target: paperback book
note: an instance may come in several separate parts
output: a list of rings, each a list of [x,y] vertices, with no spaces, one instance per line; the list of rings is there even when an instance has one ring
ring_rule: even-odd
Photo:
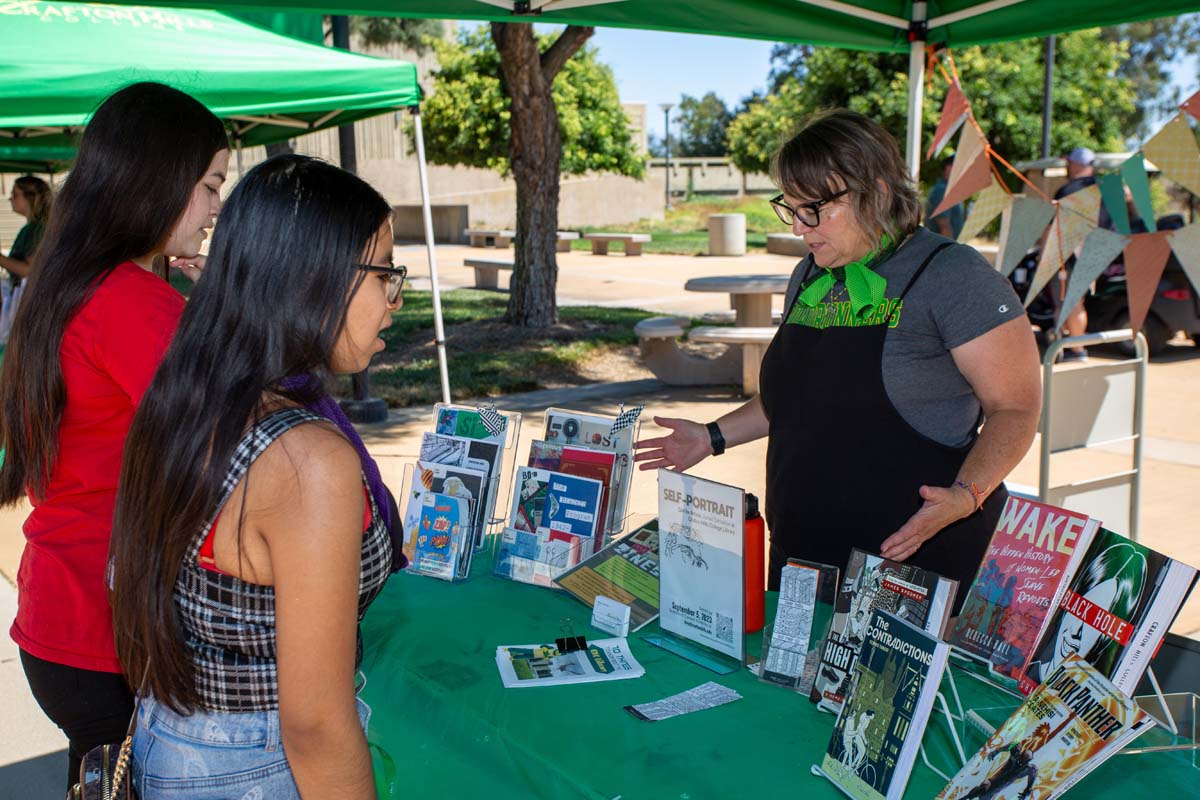
[[[475,526],[480,524],[479,506],[488,480],[485,473],[467,468],[418,461],[415,466],[408,492],[403,523],[404,538],[402,548],[411,563],[415,563],[417,555],[418,537],[422,515],[427,509],[427,495],[432,494],[459,498],[466,503],[469,510],[466,517],[460,519],[465,528],[464,541],[472,545],[461,550],[457,562],[458,577],[466,576],[470,565],[470,553],[473,549]]]
[[[630,630],[635,632],[659,617],[659,540],[658,521],[654,520],[618,540],[578,565],[569,569],[554,579],[554,583],[564,589],[589,607],[593,607],[597,596],[609,597],[630,607]]]
[[[1032,659],[1020,681],[1020,690],[1027,694],[1047,679],[1068,656],[1077,655],[1093,666],[1097,672],[1124,693],[1132,694],[1196,581],[1197,570],[1101,527],[1077,566],[1033,651]]]
[[[496,663],[505,688],[515,688],[599,682],[642,677],[644,670],[631,653],[626,639],[605,639],[587,643],[586,649],[563,653],[555,645],[498,646],[496,653]]]
[[[473,522],[476,548],[481,545],[495,506],[503,455],[502,443],[446,434],[424,433],[422,439],[420,461],[467,468],[484,474],[485,478],[481,491],[474,504],[475,518]]]
[[[457,576],[461,554],[471,548],[472,544],[469,527],[471,514],[470,503],[463,498],[434,492],[423,492],[420,513],[415,536],[414,555],[409,569],[414,572],[451,581]]]
[[[527,467],[518,467],[510,523],[502,534],[493,571],[498,576],[550,587],[552,579],[593,553],[603,485],[597,480]]]
[[[546,413],[546,422],[543,440],[551,444],[571,445],[613,452],[615,454],[613,488],[611,506],[612,522],[607,525],[606,532],[615,535],[622,530],[626,513],[631,477],[633,439],[637,430],[636,424],[624,427],[615,432],[611,431],[616,417],[592,414],[557,408],[549,408]]]
[[[863,641],[872,612],[877,609],[886,611],[940,639],[944,635],[958,583],[908,563],[891,561],[855,548],[851,554],[839,591],[834,616],[810,697],[822,709],[837,713],[843,704],[849,682],[850,667]]]
[[[937,796],[936,800],[1051,800],[1058,797],[1112,755],[1156,723],[1149,715],[1087,662],[1071,655],[1053,668],[1012,716],[1000,727]]]
[[[609,522],[612,518],[611,505],[616,493],[612,491],[616,476],[614,469],[617,456],[615,452],[574,445],[568,445],[543,441],[535,441],[531,444],[529,467],[599,480],[603,484],[597,530],[601,533],[609,533]],[[603,546],[603,537],[597,537],[596,542],[597,549]]]
[[[1061,594],[1099,527],[1099,521],[1071,511],[1012,496],[1005,505],[986,554],[966,597],[957,621],[947,640],[952,646],[989,662],[997,671],[1018,680],[1031,660],[1034,647],[1047,624]]]
[[[949,647],[938,638],[887,612],[875,608],[864,633],[865,638],[851,672],[847,698],[840,711],[821,768],[823,773],[849,795],[860,800],[897,800],[903,796],[921,742],[948,657]]]
[[[764,681],[794,689],[806,695],[810,693],[817,673],[822,647],[832,621],[838,588],[839,570],[835,567],[790,558],[782,570],[775,618],[765,638],[760,678]]]

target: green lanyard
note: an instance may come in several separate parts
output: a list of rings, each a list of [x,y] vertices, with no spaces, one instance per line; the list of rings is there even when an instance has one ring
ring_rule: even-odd
[[[843,282],[855,317],[858,318],[865,309],[878,307],[885,299],[887,280],[873,271],[874,267],[891,255],[894,250],[891,238],[885,233],[880,240],[879,247],[871,251],[865,256],[842,267],[827,269],[800,293],[798,301],[806,306],[814,307],[824,299],[836,282]]]

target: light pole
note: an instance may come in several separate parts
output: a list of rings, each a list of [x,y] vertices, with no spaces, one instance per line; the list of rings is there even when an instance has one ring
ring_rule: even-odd
[[[664,111],[665,131],[664,141],[665,145],[665,208],[668,212],[671,208],[670,183],[670,142],[669,115],[670,111],[673,107],[673,103],[661,103],[660,108]]]

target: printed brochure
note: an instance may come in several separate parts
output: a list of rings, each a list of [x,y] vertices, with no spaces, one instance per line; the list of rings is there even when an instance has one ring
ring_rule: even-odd
[[[589,641],[585,650],[563,653],[554,645],[523,645],[498,647],[496,651],[496,663],[505,688],[515,688],[599,682],[642,677],[644,670],[631,653],[626,638]]]

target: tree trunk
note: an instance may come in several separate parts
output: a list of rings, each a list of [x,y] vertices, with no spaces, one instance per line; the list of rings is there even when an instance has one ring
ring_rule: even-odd
[[[556,255],[557,216],[562,146],[557,113],[551,92],[552,81],[564,64],[592,34],[594,28],[569,26],[544,54],[540,53],[532,27],[526,23],[491,23],[491,35],[499,53],[504,89],[511,102],[510,162],[515,182],[517,203],[515,255],[506,320],[513,324],[534,328],[546,327],[557,322],[556,291],[557,270]]]

